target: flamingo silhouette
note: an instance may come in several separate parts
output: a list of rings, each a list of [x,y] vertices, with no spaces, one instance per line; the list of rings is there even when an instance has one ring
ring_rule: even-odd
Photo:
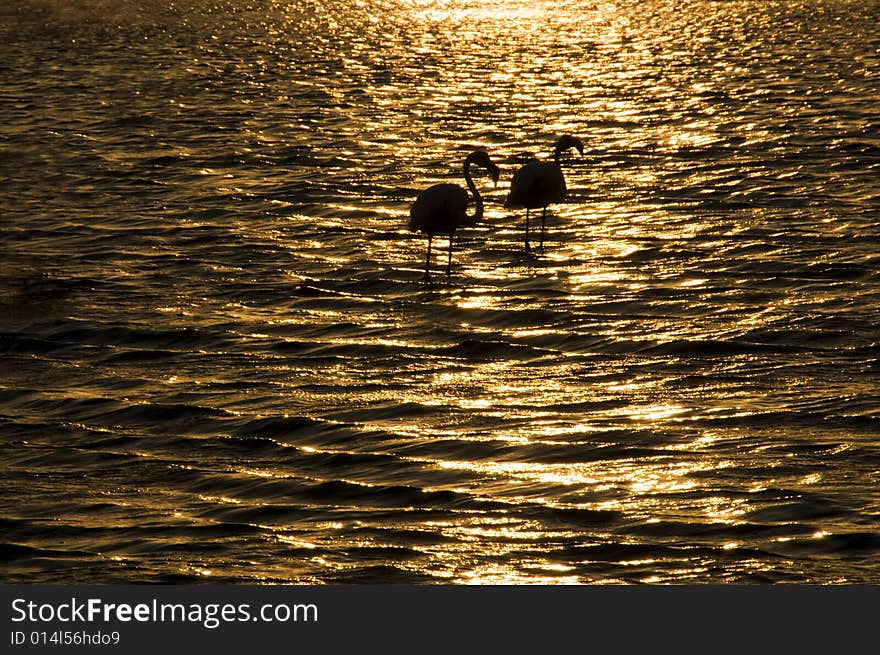
[[[473,226],[482,218],[484,207],[483,200],[472,179],[470,171],[471,164],[475,164],[488,170],[496,185],[499,177],[499,168],[491,160],[488,154],[482,150],[476,150],[467,156],[463,164],[464,177],[467,185],[474,197],[476,207],[473,215],[467,216],[468,194],[460,185],[449,183],[436,184],[421,192],[410,208],[409,230],[414,232],[419,231],[428,235],[428,244],[424,280],[430,280],[430,264],[432,240],[435,234],[447,234],[449,239],[449,251],[446,275],[450,275],[453,239],[456,229],[465,226]]]
[[[579,138],[563,134],[555,143],[553,162],[543,162],[536,159],[531,160],[515,172],[512,180],[509,194],[504,204],[506,208],[515,209],[526,208],[525,250],[531,252],[529,237],[529,215],[530,209],[542,208],[540,251],[543,255],[543,245],[547,205],[564,201],[567,193],[565,181],[560,164],[560,154],[574,147],[583,156],[583,143]]]

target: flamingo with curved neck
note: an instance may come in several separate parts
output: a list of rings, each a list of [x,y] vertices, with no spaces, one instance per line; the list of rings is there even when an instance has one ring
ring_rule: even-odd
[[[454,232],[460,227],[472,226],[482,219],[484,211],[483,200],[471,176],[470,165],[475,164],[488,170],[496,185],[499,177],[499,169],[484,150],[477,150],[467,156],[463,165],[463,172],[467,187],[474,196],[475,210],[472,215],[466,214],[469,200],[467,191],[458,184],[448,183],[436,184],[421,192],[410,208],[409,230],[422,232],[428,236],[428,244],[424,279],[430,279],[430,264],[432,240],[435,234],[446,234],[449,239],[449,250],[447,268],[447,276],[451,271],[451,262]]]
[[[529,237],[529,214],[531,209],[542,208],[540,250],[543,254],[543,245],[547,205],[564,201],[567,194],[566,183],[561,169],[560,158],[562,153],[574,147],[583,156],[583,143],[579,138],[563,134],[556,142],[552,162],[542,162],[534,158],[516,171],[512,179],[510,190],[504,206],[513,209],[526,208],[525,250],[531,252]]]

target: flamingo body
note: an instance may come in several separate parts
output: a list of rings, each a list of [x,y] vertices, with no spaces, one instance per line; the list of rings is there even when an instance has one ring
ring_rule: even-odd
[[[516,209],[526,208],[531,209],[542,208],[550,204],[564,201],[567,193],[566,185],[560,165],[555,162],[542,162],[536,159],[529,162],[515,172],[505,207]]]
[[[422,232],[428,234],[452,234],[457,228],[468,224],[468,218],[466,213],[469,200],[467,193],[460,185],[449,183],[434,185],[422,191],[410,208],[409,230],[415,232]]]

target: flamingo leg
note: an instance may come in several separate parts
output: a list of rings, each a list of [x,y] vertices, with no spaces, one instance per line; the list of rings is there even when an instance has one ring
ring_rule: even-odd
[[[424,280],[430,280],[430,274],[429,270],[430,264],[431,251],[432,235],[428,233],[428,243],[426,261]]]
[[[453,249],[453,237],[454,233],[450,231],[449,236],[449,247],[448,256],[447,271],[447,275],[450,275],[451,271],[452,247]]]
[[[525,244],[525,250],[529,253],[531,250],[529,239],[529,209],[527,206],[526,217],[526,221]]]
[[[539,249],[541,254],[543,254],[543,245],[545,225],[546,213],[546,206],[545,206],[542,213],[541,232]]]

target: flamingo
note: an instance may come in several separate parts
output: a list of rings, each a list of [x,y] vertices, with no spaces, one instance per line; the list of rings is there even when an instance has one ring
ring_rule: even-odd
[[[504,205],[507,208],[515,209],[526,208],[526,223],[525,248],[527,252],[531,252],[529,237],[529,209],[542,208],[540,251],[542,255],[547,205],[554,203],[561,202],[566,198],[567,189],[560,164],[560,154],[574,147],[583,156],[583,143],[579,138],[563,134],[555,143],[553,162],[543,162],[536,159],[531,160],[515,172],[511,182],[510,191]]]
[[[467,156],[463,164],[464,177],[467,185],[474,197],[476,207],[474,214],[468,216],[466,212],[469,199],[466,190],[457,184],[448,183],[436,184],[422,191],[410,208],[409,231],[420,231],[428,236],[428,244],[424,280],[430,280],[430,265],[432,237],[436,234],[447,234],[449,239],[449,251],[446,275],[450,275],[453,238],[456,229],[465,226],[473,226],[482,218],[484,207],[483,200],[472,179],[470,171],[471,164],[475,164],[488,170],[496,186],[499,178],[499,169],[484,150],[476,150]]]

